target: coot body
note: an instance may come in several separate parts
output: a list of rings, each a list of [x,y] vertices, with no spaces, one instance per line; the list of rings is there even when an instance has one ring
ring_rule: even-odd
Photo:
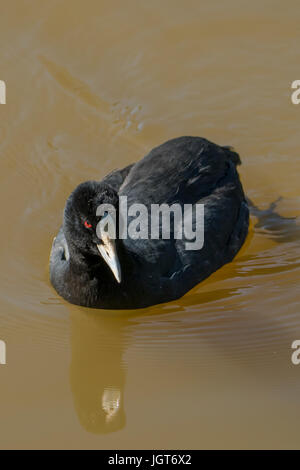
[[[100,181],[90,181],[80,184],[69,197],[65,207],[62,227],[53,243],[50,258],[50,279],[58,294],[71,303],[87,307],[111,309],[135,309],[169,301],[179,298],[223,265],[231,261],[244,243],[248,231],[249,217],[248,207],[236,167],[240,162],[238,154],[228,147],[221,147],[201,137],[181,137],[168,141],[152,150],[140,161],[121,170],[115,170]],[[177,204],[183,209],[187,203],[192,210],[186,214],[194,229],[196,222],[196,205],[204,204],[204,243],[201,249],[186,249],[187,237],[175,238],[175,227],[171,228],[171,238],[154,238],[134,239],[130,237],[120,239],[119,214],[119,203],[122,196],[127,202],[127,208],[134,204],[142,204],[151,212],[152,205]],[[116,240],[111,239],[106,232],[97,231],[97,224],[108,215],[97,216],[97,208],[104,203],[116,208]],[[131,222],[130,216],[125,224]]]

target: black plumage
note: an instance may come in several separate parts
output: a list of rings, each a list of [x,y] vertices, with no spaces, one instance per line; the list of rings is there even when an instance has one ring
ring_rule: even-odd
[[[222,147],[198,137],[181,137],[169,141],[155,148],[140,161],[121,170],[115,170],[99,182],[91,181],[79,185],[67,200],[62,227],[53,243],[50,259],[50,279],[59,294],[71,303],[90,307],[119,309],[138,308],[173,300],[180,297],[223,265],[231,261],[241,247],[248,233],[249,215],[248,207],[236,167],[240,162],[239,156],[229,147]],[[99,219],[96,215],[97,206],[108,202],[118,209],[119,196],[127,196],[128,207],[134,203],[142,203],[150,210],[151,204],[204,204],[204,247],[199,250],[185,250],[185,239],[134,239],[129,238],[122,240],[117,238],[115,246],[121,274],[121,282],[117,282],[116,277],[97,249],[99,242],[95,229]],[[92,228],[84,226],[86,220]]]

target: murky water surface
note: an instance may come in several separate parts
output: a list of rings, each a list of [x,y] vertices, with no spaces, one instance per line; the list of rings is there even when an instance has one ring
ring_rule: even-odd
[[[291,363],[291,342],[300,338],[299,282],[300,262],[298,221],[279,220],[269,228],[256,226],[257,218],[253,216],[250,236],[238,257],[178,301],[140,311],[124,312],[93,311],[69,305],[60,299],[49,285],[47,263],[52,240],[59,226],[66,197],[80,181],[102,177],[111,170],[139,159],[152,147],[172,137],[186,134],[200,135],[221,144],[231,144],[240,152],[243,164],[239,171],[247,194],[263,210],[281,195],[277,211],[284,217],[299,216],[299,134],[300,108],[291,103],[290,83],[299,78],[300,5],[297,0],[213,1],[151,1],[53,0],[49,2],[13,0],[1,3],[0,32],[0,78],[7,84],[7,105],[0,105],[0,189],[1,197],[0,338],[7,342],[7,366],[0,366],[0,448],[275,448],[300,447],[299,424],[300,367]]]

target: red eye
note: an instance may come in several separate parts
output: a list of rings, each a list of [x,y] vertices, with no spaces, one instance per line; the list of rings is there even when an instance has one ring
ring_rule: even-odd
[[[92,224],[90,224],[86,221],[85,220],[84,224],[87,229],[90,229],[92,226]]]

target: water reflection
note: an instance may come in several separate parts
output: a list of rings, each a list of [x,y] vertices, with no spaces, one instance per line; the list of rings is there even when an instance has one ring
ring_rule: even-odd
[[[146,348],[149,358],[154,361],[169,350],[180,358],[186,357],[186,361],[197,362],[197,367],[204,375],[209,363],[211,370],[215,370],[217,362],[215,354],[219,354],[225,364],[227,359],[231,364],[243,365],[243,371],[246,366],[249,375],[252,369],[258,375],[261,363],[263,375],[266,362],[271,367],[275,366],[273,351],[278,352],[284,343],[283,355],[286,354],[287,345],[291,343],[294,326],[294,312],[289,313],[281,308],[277,313],[277,321],[265,311],[261,300],[261,310],[250,306],[250,299],[255,295],[260,295],[260,285],[248,283],[251,277],[280,274],[299,266],[299,258],[289,252],[283,244],[276,244],[271,250],[247,252],[255,232],[251,229],[245,245],[235,260],[218,271],[177,301],[133,311],[119,311],[92,310],[70,306],[72,359],[70,375],[72,392],[76,413],[81,424],[86,431],[96,434],[110,433],[123,429],[126,424],[124,395],[127,370],[124,355],[129,345],[129,338],[135,351]],[[284,321],[277,327],[283,315]],[[176,342],[175,352],[171,346]]]
[[[299,240],[300,231],[299,218],[295,217],[286,217],[280,215],[277,209],[278,203],[283,199],[280,196],[278,199],[270,204],[268,208],[263,210],[258,207],[248,198],[251,214],[257,218],[257,221],[255,225],[255,230],[259,232],[265,232],[267,236],[278,243],[285,243]]]
[[[72,357],[70,375],[71,385],[75,408],[81,425],[89,432],[97,434],[114,432],[124,428],[126,421],[124,401],[124,392],[126,371],[122,358],[125,346],[127,319],[115,315],[111,312],[107,315],[103,312],[86,312],[81,309],[72,310],[71,317],[71,335]]]

